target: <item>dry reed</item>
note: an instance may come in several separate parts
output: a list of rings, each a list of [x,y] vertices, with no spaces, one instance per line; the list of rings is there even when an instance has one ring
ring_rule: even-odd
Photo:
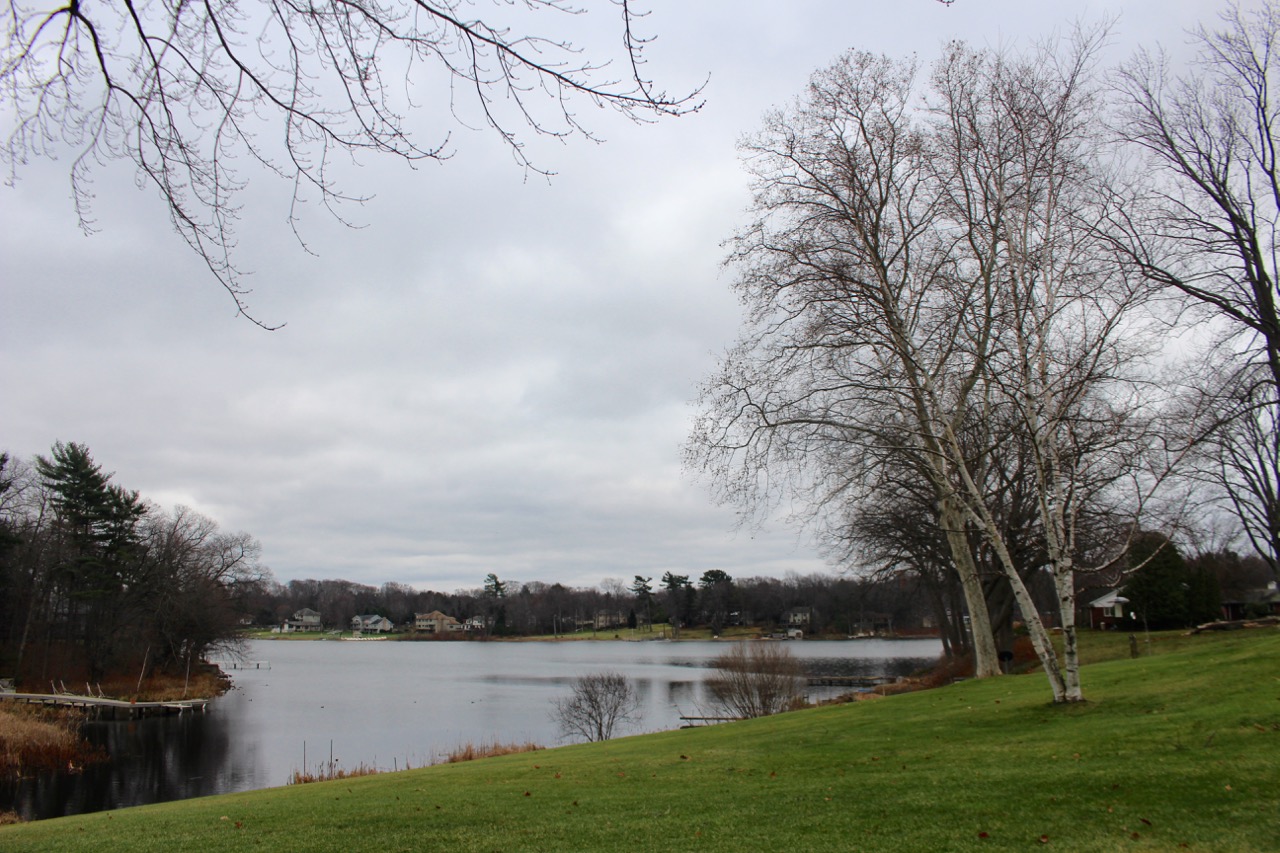
[[[85,764],[106,758],[100,751],[81,739],[78,729],[80,719],[74,712],[8,703],[0,708],[0,776],[12,778],[34,770],[68,768],[73,770]]]
[[[519,744],[484,743],[477,745],[469,742],[445,754],[441,763],[456,763],[503,755],[523,753],[541,750],[546,747],[530,742]],[[371,765],[361,764],[351,769],[341,768],[336,761],[328,761],[321,764],[315,771],[295,770],[287,784],[303,784],[373,775],[390,771]],[[408,770],[413,769],[407,759],[403,767],[397,766],[397,770]]]
[[[362,764],[350,769],[342,768],[335,763],[326,763],[314,772],[295,770],[287,784],[302,784],[375,775],[383,771],[373,765]],[[406,769],[412,769],[406,764]]]
[[[523,753],[542,750],[543,746],[530,742],[522,744],[502,744],[495,742],[477,745],[469,742],[456,748],[444,756],[445,763],[456,763],[511,754]]]

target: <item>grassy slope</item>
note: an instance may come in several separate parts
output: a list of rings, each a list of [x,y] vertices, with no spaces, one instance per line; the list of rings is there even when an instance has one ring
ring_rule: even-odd
[[[1087,707],[1049,707],[1043,677],[1032,674],[704,729],[680,731],[339,782],[232,795],[0,828],[0,850],[448,850],[452,851],[603,850],[1167,850],[1273,851],[1280,849],[1280,633],[1242,632],[1178,642],[1178,650],[1146,658],[1099,663],[1086,669]]]

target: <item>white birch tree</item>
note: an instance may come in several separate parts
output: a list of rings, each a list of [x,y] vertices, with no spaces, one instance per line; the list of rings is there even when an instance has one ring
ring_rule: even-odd
[[[924,82],[913,65],[853,52],[817,75],[796,107],[769,117],[764,131],[745,147],[755,177],[757,222],[736,237],[731,261],[739,271],[738,289],[748,307],[747,332],[703,394],[704,413],[691,444],[693,456],[709,470],[724,499],[750,502],[782,494],[813,507],[834,499],[874,500],[875,471],[907,454],[929,485],[969,607],[979,676],[998,672],[970,537],[979,537],[1006,575],[1057,702],[1081,700],[1073,614],[1081,511],[1102,502],[1133,519],[1150,484],[1142,475],[1135,385],[1127,375],[1140,366],[1142,287],[1128,280],[1098,228],[1119,193],[1098,152],[1099,90],[1092,67],[1098,36],[1082,35],[1069,45],[1049,44],[1020,55],[950,45]],[[1065,654],[1060,662],[999,517],[992,449],[1012,436],[1027,444],[1043,561],[1054,579]]]
[[[964,279],[952,251],[962,238],[946,215],[931,142],[916,104],[917,65],[853,51],[813,77],[805,96],[789,109],[770,114],[761,133],[744,144],[745,161],[755,180],[756,222],[734,238],[730,263],[740,272],[736,287],[748,308],[747,331],[703,391],[703,412],[690,443],[691,461],[709,473],[721,499],[765,507],[785,492],[819,505],[836,495],[864,497],[876,466],[906,453],[929,483],[969,611],[977,674],[984,678],[1000,671],[964,516],[945,464],[945,428],[964,421],[980,370],[981,356],[961,346],[969,320],[990,315],[983,291]]]

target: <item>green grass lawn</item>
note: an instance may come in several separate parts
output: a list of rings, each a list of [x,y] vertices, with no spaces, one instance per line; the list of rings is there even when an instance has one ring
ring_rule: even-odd
[[[1093,663],[1085,671],[1086,706],[1052,707],[1043,675],[1035,673],[701,729],[670,732],[371,777],[209,798],[0,828],[0,851],[77,850],[678,851],[853,850],[1280,851],[1280,634],[1272,629],[1153,642],[1150,656]],[[1098,640],[1098,652],[1128,645]]]

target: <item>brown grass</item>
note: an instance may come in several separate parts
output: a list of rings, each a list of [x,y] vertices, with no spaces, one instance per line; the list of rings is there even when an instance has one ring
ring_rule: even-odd
[[[13,811],[0,811],[0,826],[15,824],[23,822],[21,816]]]
[[[500,744],[496,742],[477,745],[468,742],[445,755],[443,763],[456,763],[497,756],[543,750],[543,746],[530,742],[522,744]]]
[[[13,703],[0,704],[0,776],[12,778],[33,770],[75,768],[91,762],[104,760],[106,756],[80,738],[78,727],[82,719],[74,712],[62,709],[51,709]]]
[[[99,689],[105,695],[115,698],[132,699],[139,701],[172,701],[195,698],[211,698],[221,695],[231,688],[230,679],[215,667],[202,667],[192,670],[188,679],[185,673],[174,674],[163,672],[150,673],[142,682],[140,687],[136,676],[120,675],[104,679],[100,685],[93,685],[95,694]]]
[[[532,742],[521,744],[506,744],[492,743],[477,745],[470,742],[457,748],[443,757],[442,763],[455,763],[497,756],[542,750],[545,748]],[[335,763],[323,762],[315,772],[295,770],[287,784],[301,784],[374,775],[388,771],[372,765],[363,764],[351,769],[343,769]],[[397,769],[412,770],[411,765],[406,761],[403,767]]]
[[[347,779],[375,775],[383,771],[372,765],[361,764],[351,769],[345,769],[333,764],[326,763],[314,773],[296,770],[286,784],[303,784],[341,779]],[[405,769],[412,769],[406,764]]]

